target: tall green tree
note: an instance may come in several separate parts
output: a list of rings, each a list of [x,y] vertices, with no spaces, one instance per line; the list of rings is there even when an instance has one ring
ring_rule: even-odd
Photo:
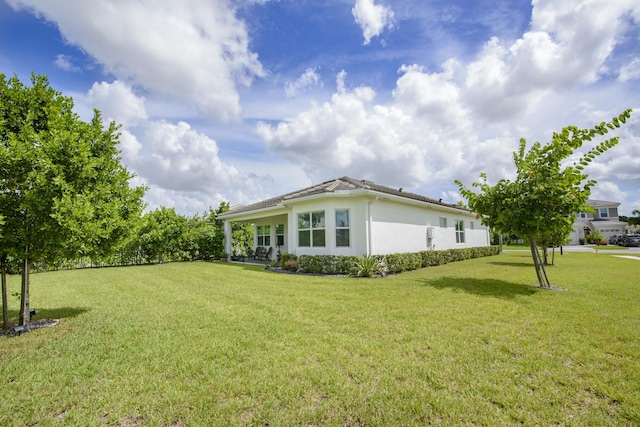
[[[187,230],[187,218],[176,213],[174,208],[161,207],[145,214],[142,219],[142,225],[139,232],[139,240],[141,251],[147,262],[152,262],[156,261],[160,262],[182,260],[183,254],[182,240],[184,235]]]
[[[618,143],[618,137],[610,138],[596,144],[571,165],[565,165],[566,160],[572,156],[586,143],[590,143],[599,136],[605,135],[611,130],[618,128],[630,117],[631,108],[608,122],[603,122],[590,129],[580,129],[574,126],[565,127],[560,133],[554,133],[550,142],[545,145],[535,142],[527,152],[525,139],[521,139],[519,149],[512,155],[517,169],[517,178],[513,181],[501,178],[495,185],[488,184],[486,172],[481,174],[482,181],[473,183],[473,187],[478,188],[480,192],[475,192],[456,180],[461,193],[468,201],[469,208],[480,216],[483,223],[496,231],[521,236],[527,240],[529,244],[539,285],[546,288],[551,287],[537,247],[536,237],[550,234],[568,237],[576,214],[585,208],[591,189],[595,184],[595,180],[587,180],[588,176],[584,170],[596,157]]]
[[[95,110],[91,122],[83,122],[73,110],[73,100],[50,87],[47,76],[31,75],[31,86],[26,86],[15,76],[9,79],[0,73],[0,213],[5,217],[6,225],[0,246],[0,255],[23,259],[20,324],[29,322],[29,267],[36,261],[68,257],[103,255],[109,253],[128,232],[130,220],[139,217],[143,206],[144,187],[131,188],[128,183],[133,176],[122,164],[117,146],[119,139],[118,127],[113,121],[105,129],[99,111]]]

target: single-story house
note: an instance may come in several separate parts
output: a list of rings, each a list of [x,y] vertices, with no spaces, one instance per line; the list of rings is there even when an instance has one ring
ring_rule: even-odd
[[[471,211],[463,207],[427,197],[363,180],[342,177],[245,206],[236,206],[217,217],[225,221],[225,252],[231,253],[232,222],[254,223],[254,247],[273,248],[270,258],[275,258],[278,251],[304,255],[380,255],[384,254],[485,246],[491,245],[489,231]]]
[[[584,239],[586,235],[593,231],[601,233],[604,237],[605,241],[609,241],[609,237],[623,235],[628,226],[628,222],[619,221],[618,207],[621,203],[608,201],[594,200],[589,199],[586,204],[594,209],[594,213],[580,212],[575,218],[572,232],[569,237],[570,241],[569,245],[580,245],[580,239]]]

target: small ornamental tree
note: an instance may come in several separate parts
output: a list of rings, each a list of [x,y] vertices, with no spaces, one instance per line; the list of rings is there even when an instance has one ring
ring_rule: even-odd
[[[596,253],[598,253],[598,249],[600,245],[604,239],[604,237],[600,232],[596,231],[590,231],[585,237],[588,243],[589,241],[594,243],[596,246]]]
[[[30,87],[22,84],[17,77],[7,79],[0,73],[0,211],[5,221],[0,247],[0,260],[3,266],[9,257],[22,260],[22,281],[20,315],[20,325],[29,323],[29,269],[33,262],[87,256],[104,256],[112,251],[129,232],[131,220],[139,217],[143,204],[144,187],[130,188],[129,181],[133,176],[122,164],[117,146],[119,137],[118,127],[113,121],[105,129],[99,111],[95,111],[92,120],[84,123],[73,110],[73,100],[51,88],[45,76],[32,75]]]
[[[595,180],[587,180],[588,176],[584,171],[584,167],[588,165],[599,155],[617,144],[618,137],[610,138],[598,143],[579,158],[575,163],[566,166],[562,164],[586,143],[590,143],[598,136],[602,136],[624,124],[631,114],[630,108],[608,122],[603,122],[590,129],[580,129],[574,126],[565,127],[560,133],[554,133],[550,142],[544,145],[537,142],[526,152],[526,139],[521,139],[519,148],[513,156],[518,175],[514,181],[502,179],[494,185],[488,184],[486,172],[481,174],[482,182],[474,182],[472,186],[479,189],[477,193],[463,185],[459,180],[455,181],[461,193],[468,201],[469,208],[480,216],[483,223],[494,230],[507,234],[515,234],[526,239],[530,247],[539,286],[545,288],[551,287],[537,246],[536,237],[549,235],[567,237],[571,231],[575,216],[579,211],[584,210],[592,188],[595,184]]]

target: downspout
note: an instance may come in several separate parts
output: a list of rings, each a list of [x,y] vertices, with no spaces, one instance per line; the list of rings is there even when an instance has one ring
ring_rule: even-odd
[[[367,251],[366,255],[372,255],[372,237],[371,239],[372,231],[371,209],[371,205],[378,200],[378,195],[371,201],[367,202],[366,207],[366,213],[365,211],[366,217],[366,251]]]

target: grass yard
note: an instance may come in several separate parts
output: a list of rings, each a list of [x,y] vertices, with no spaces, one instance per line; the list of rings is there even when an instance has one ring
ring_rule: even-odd
[[[54,272],[32,275],[32,303],[41,318],[60,318],[59,326],[37,330],[19,337],[0,337],[0,425],[157,426],[266,425],[404,426],[421,425],[640,425],[640,261],[590,253],[564,253],[548,271],[552,284],[568,290],[547,291],[534,288],[535,274],[527,252],[514,252],[494,257],[472,260],[406,273],[384,279],[351,279],[275,274],[258,267],[220,263],[188,263]],[[10,294],[18,290],[20,278],[12,276]],[[18,301],[11,299],[12,318],[17,318]]]

